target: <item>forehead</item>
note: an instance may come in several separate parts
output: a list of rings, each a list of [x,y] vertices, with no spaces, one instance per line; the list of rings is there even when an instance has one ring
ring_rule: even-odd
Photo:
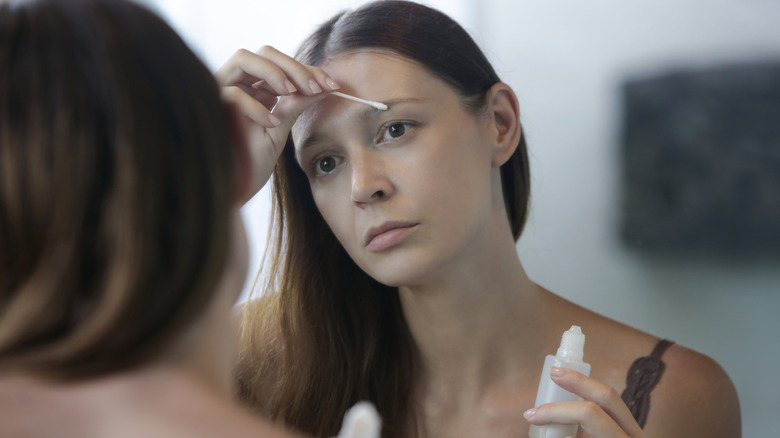
[[[431,77],[423,79],[434,79],[432,75],[421,65],[415,61],[390,51],[375,49],[361,49],[342,54],[330,59],[320,67],[331,75],[346,82],[346,87],[359,87],[363,85],[379,86],[391,84],[420,75]]]
[[[386,51],[365,49],[340,55],[329,60],[320,67],[340,83],[342,92],[366,99],[381,102],[404,100],[424,101],[432,103],[457,100],[454,91],[444,82],[419,63],[394,53]],[[293,128],[293,135],[297,146],[299,137],[310,136],[313,132],[332,126],[345,126],[344,123],[355,120],[371,108],[367,105],[346,100],[333,96],[329,96],[306,109]]]

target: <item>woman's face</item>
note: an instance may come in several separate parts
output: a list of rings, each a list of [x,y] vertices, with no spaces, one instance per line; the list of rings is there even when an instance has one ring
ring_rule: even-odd
[[[376,280],[391,286],[414,286],[423,283],[433,275],[445,274],[468,256],[471,243],[480,238],[491,214],[495,213],[495,169],[491,163],[487,118],[468,111],[450,86],[416,63],[393,53],[366,50],[341,55],[321,67],[342,85],[342,91],[362,98],[387,103],[389,110],[380,111],[364,104],[330,96],[307,109],[292,130],[297,161],[308,177],[315,202],[324,219],[355,262]]]

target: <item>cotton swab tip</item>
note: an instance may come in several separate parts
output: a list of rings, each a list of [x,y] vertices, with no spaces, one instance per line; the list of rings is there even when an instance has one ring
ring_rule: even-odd
[[[343,93],[334,91],[330,94],[340,97],[354,101],[366,104],[373,107],[378,110],[383,111],[387,110],[388,106],[384,103],[363,99]]]

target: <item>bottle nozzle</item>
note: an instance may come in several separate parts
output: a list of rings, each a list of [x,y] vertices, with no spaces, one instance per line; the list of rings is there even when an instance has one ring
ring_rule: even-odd
[[[557,356],[568,358],[575,360],[582,360],[585,340],[585,336],[579,326],[573,325],[569,330],[563,333],[562,340],[557,352]]]

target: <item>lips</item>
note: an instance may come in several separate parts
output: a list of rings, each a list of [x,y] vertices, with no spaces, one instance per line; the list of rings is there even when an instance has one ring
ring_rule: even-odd
[[[370,228],[366,234],[364,245],[371,251],[381,251],[390,247],[394,246],[403,240],[417,228],[418,223],[411,222],[389,221],[375,227]]]

